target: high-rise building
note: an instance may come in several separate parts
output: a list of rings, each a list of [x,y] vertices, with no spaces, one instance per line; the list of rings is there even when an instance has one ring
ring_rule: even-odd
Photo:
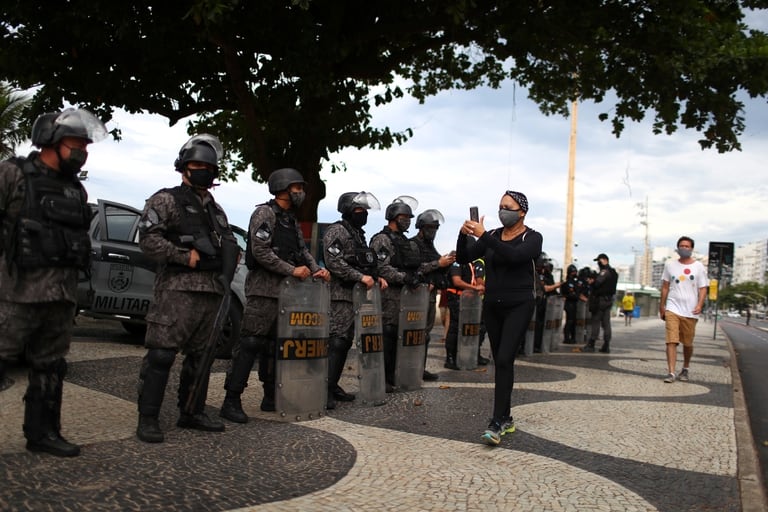
[[[734,249],[734,270],[733,283],[736,284],[746,282],[756,282],[762,284],[766,284],[766,273],[768,270],[768,238],[738,246]]]

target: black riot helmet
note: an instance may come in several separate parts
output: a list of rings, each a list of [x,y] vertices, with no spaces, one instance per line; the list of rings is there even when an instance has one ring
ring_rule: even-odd
[[[443,215],[438,210],[434,209],[428,209],[423,212],[417,216],[415,225],[416,229],[420,229],[426,225],[441,225],[445,223],[445,219]]]
[[[577,273],[578,272],[578,268],[574,264],[570,264],[567,268],[567,274],[569,275],[573,273]]]
[[[354,209],[358,208],[378,210],[380,209],[380,203],[374,195],[370,193],[362,191],[363,192],[348,192],[344,193],[339,197],[337,211],[343,215],[352,213]]]
[[[268,178],[268,189],[271,194],[275,195],[282,191],[287,190],[293,183],[300,183],[306,186],[306,183],[302,175],[296,169],[290,168],[284,168],[273,171]]]
[[[208,134],[200,134],[192,137],[181,147],[179,154],[174,163],[176,171],[183,172],[184,168],[188,162],[195,161],[211,165],[218,170],[218,161],[223,155],[223,148],[219,140],[216,136]]]
[[[102,141],[108,135],[105,125],[88,110],[70,108],[61,112],[47,113],[40,115],[33,124],[31,136],[33,145],[40,147],[53,146],[57,144],[65,137],[72,137],[84,139],[90,143]]]
[[[419,202],[413,197],[404,195],[396,198],[393,201],[385,210],[385,219],[388,221],[394,220],[398,215],[406,215],[412,218],[414,217],[413,213],[413,209],[417,208]]]

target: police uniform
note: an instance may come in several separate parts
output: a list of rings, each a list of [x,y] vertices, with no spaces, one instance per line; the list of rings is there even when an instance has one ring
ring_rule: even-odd
[[[52,454],[69,456],[79,454],[79,448],[64,441],[60,434],[60,423],[63,382],[67,369],[65,356],[69,350],[76,307],[78,271],[87,268],[90,252],[89,226],[91,215],[86,192],[77,178],[48,168],[33,151],[26,159],[14,159],[0,163],[0,218],[3,224],[0,239],[0,385],[4,379],[6,364],[23,359],[29,366],[29,380],[25,398],[24,434],[28,441],[27,448],[34,449],[39,441],[53,440]]]
[[[564,308],[566,319],[564,330],[564,344],[576,344],[576,316],[579,298],[582,293],[582,283],[578,276],[578,270],[575,265],[569,265],[568,269],[568,275],[565,283],[561,285],[560,292],[565,299]]]
[[[476,281],[475,268],[473,263],[461,264],[457,263],[453,263],[449,269],[449,277],[451,284],[447,289],[448,294],[449,320],[449,326],[445,341],[446,353],[446,359],[444,367],[449,369],[458,370],[459,368],[456,363],[460,314],[460,305],[462,289],[455,287],[453,283],[453,277],[459,277],[461,281],[470,285],[475,285]]]
[[[395,371],[399,316],[399,309],[401,290],[404,285],[412,286],[421,282],[421,277],[418,273],[421,258],[416,244],[410,240],[401,232],[392,230],[389,226],[385,226],[381,231],[372,237],[370,245],[377,257],[379,273],[388,283],[388,287],[382,291],[382,313],[385,371],[386,382],[390,388],[394,387],[394,375]]]
[[[183,184],[173,188],[160,190],[147,200],[139,226],[140,230],[139,246],[147,256],[160,264],[155,278],[153,301],[146,316],[147,326],[145,345],[148,350],[141,367],[138,406],[140,417],[158,418],[171,367],[178,351],[184,354],[178,390],[178,406],[182,412],[177,426],[213,431],[223,431],[223,424],[209,418],[204,412],[211,366],[203,369],[215,319],[224,294],[229,293],[220,280],[220,276],[234,271],[237,255],[237,244],[224,211],[207,192],[201,197],[195,188]],[[194,247],[202,258],[194,269],[188,266],[190,252]],[[194,386],[198,386],[197,399],[187,407]]]
[[[410,239],[418,248],[421,262],[418,269],[418,273],[424,276],[425,282],[431,285],[429,295],[427,314],[427,321],[425,329],[425,357],[426,359],[430,338],[430,334],[434,326],[436,314],[437,296],[438,290],[445,290],[448,285],[447,269],[440,267],[439,262],[441,256],[434,246],[434,242],[426,239],[419,233]],[[424,376],[425,380],[437,380],[438,376],[426,370],[426,360]]]
[[[324,262],[332,277],[330,287],[331,300],[329,350],[328,401],[329,408],[333,408],[336,400],[349,401],[355,397],[343,391],[338,384],[348,352],[352,345],[354,330],[353,287],[366,275],[377,278],[377,261],[375,255],[366,242],[363,229],[354,227],[348,220],[343,219],[328,226],[323,237]]]
[[[257,357],[259,358],[259,378],[263,385],[264,395],[260,409],[267,411],[275,411],[275,369],[278,304],[280,284],[286,277],[291,276],[296,267],[306,265],[313,274],[320,269],[305,244],[297,219],[291,210],[283,210],[274,199],[257,206],[250,219],[246,260],[249,270],[245,285],[246,305],[241,326],[241,337],[239,345],[235,348],[225,384],[227,394],[220,415],[230,420],[243,423],[247,421],[247,416],[243,413],[240,398],[247,384],[250,373]]]

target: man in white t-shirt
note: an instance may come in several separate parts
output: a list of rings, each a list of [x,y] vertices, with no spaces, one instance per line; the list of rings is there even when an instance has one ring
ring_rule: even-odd
[[[668,367],[668,374],[663,382],[672,383],[677,379],[683,381],[689,381],[689,366],[693,351],[693,342],[696,324],[704,305],[708,283],[705,266],[692,258],[694,242],[691,238],[684,236],[677,241],[677,251],[680,257],[676,260],[670,260],[666,263],[662,277],[661,299],[659,309],[661,319],[665,321],[666,333],[666,352]],[[677,349],[678,343],[683,343],[683,367],[678,378],[675,373]]]

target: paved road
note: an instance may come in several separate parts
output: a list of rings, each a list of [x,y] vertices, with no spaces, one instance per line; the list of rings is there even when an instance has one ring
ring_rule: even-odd
[[[24,370],[15,370],[16,385],[0,394],[0,511],[52,510],[275,511],[421,511],[586,511],[763,511],[765,503],[743,450],[743,426],[749,423],[735,400],[731,352],[723,335],[715,339],[702,327],[688,383],[664,384],[663,323],[643,318],[629,328],[616,321],[611,355],[581,353],[568,346],[519,360],[512,409],[519,431],[504,437],[500,446],[492,449],[479,442],[491,408],[492,366],[484,371],[451,371],[442,369],[444,346],[432,344],[427,366],[441,378],[418,391],[389,395],[386,405],[368,408],[356,402],[343,404],[322,419],[299,423],[284,423],[258,409],[262,394],[258,385],[250,385],[243,397],[245,410],[253,419],[246,425],[227,424],[227,432],[215,434],[176,429],[175,392],[179,364],[177,360],[160,420],[168,441],[152,446],[136,440],[136,378],[143,349],[124,340],[106,342],[92,336],[73,343],[64,400],[63,434],[83,446],[82,456],[70,460],[25,452],[21,433]],[[208,399],[213,414],[222,400],[225,361],[216,361]],[[351,355],[341,383],[347,390],[356,390],[355,354]]]
[[[723,321],[721,327],[732,343],[735,353],[749,416],[751,429],[760,463],[764,482],[768,482],[768,388],[766,376],[766,370],[768,366],[768,330],[764,326],[766,322],[751,322],[752,326],[747,326],[738,321]]]

